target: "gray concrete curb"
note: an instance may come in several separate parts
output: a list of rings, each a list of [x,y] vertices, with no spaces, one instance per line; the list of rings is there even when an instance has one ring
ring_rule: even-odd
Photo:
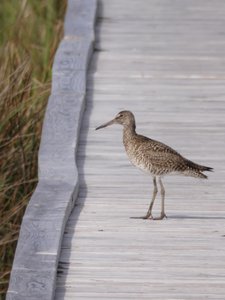
[[[54,298],[57,267],[65,225],[76,200],[78,192],[79,180],[75,159],[81,120],[84,108],[86,89],[86,74],[89,61],[93,51],[94,29],[97,7],[97,0],[68,0],[68,6],[65,20],[64,35],[56,54],[53,67],[52,91],[49,99],[44,122],[39,153],[39,182],[26,210],[22,223],[6,299],[11,300],[40,299],[49,300]]]

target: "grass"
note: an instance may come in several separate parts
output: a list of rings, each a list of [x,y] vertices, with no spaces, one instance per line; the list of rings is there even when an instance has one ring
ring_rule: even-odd
[[[18,1],[10,0],[1,0],[0,5],[0,121],[0,245],[0,299],[4,299],[8,284],[13,259],[21,222],[25,209],[37,183],[37,154],[39,146],[42,123],[45,109],[51,86],[51,71],[54,55],[63,32],[63,19],[66,7],[66,0],[22,0]]]

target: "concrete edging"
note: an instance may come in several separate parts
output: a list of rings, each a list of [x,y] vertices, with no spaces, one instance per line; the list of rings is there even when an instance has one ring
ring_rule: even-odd
[[[84,108],[86,89],[86,76],[88,64],[93,51],[94,33],[94,26],[97,8],[97,0],[68,0],[68,6],[64,26],[64,36],[56,53],[53,66],[52,90],[46,110],[39,153],[39,182],[26,210],[22,223],[6,299],[11,300],[40,299],[45,300],[54,299],[56,275],[62,239],[66,222],[77,198],[79,182],[78,173],[75,158],[82,116]]]

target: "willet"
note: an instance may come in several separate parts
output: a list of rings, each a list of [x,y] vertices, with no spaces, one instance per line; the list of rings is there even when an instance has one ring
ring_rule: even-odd
[[[123,126],[123,143],[129,159],[133,165],[146,172],[151,174],[153,177],[153,181],[154,187],[152,199],[146,215],[142,219],[149,219],[160,220],[166,217],[164,201],[165,199],[165,190],[162,181],[163,176],[173,173],[200,178],[207,179],[207,176],[201,172],[208,171],[212,171],[213,168],[208,167],[197,164],[185,158],[172,148],[160,142],[136,133],[136,129],[135,118],[132,112],[128,111],[120,111],[114,119],[96,128],[96,130],[106,127],[113,124],[119,124]],[[157,180],[161,190],[161,213],[159,217],[153,219],[152,210],[158,190],[157,185]]]

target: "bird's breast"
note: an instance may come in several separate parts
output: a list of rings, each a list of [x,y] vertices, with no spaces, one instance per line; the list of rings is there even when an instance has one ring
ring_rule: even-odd
[[[145,159],[143,151],[141,151],[140,152],[139,147],[137,144],[129,142],[130,143],[124,143],[125,149],[128,157],[131,163],[136,167],[146,172],[151,173],[152,167],[151,163],[150,161]]]

